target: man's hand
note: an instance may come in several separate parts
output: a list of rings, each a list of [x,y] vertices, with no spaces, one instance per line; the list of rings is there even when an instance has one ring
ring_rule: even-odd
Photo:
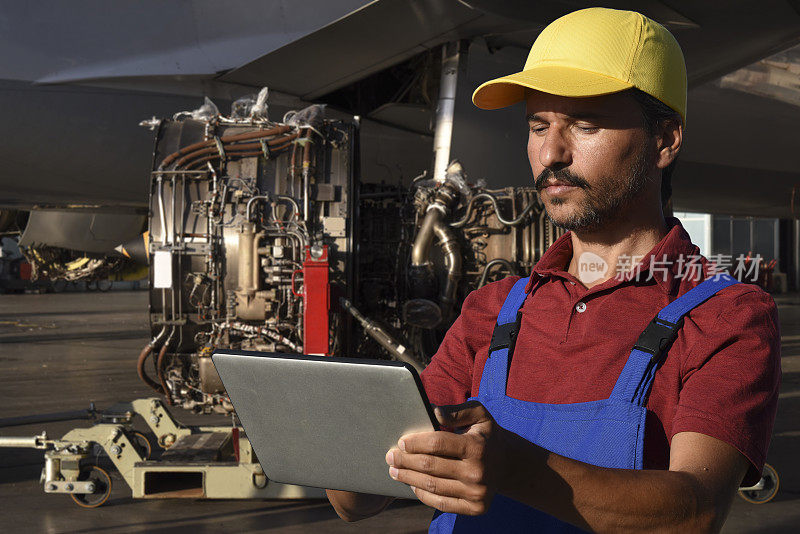
[[[480,403],[473,401],[461,405],[436,408],[436,414],[442,426],[455,429],[456,433],[439,431],[411,434],[402,437],[386,457],[392,477],[411,486],[421,502],[440,510],[467,515],[479,515],[487,511],[495,494],[499,491],[505,495],[586,530],[602,532],[680,531],[699,532],[719,532],[735,492],[747,469],[748,461],[741,453],[726,443],[702,434],[686,432],[673,436],[669,470],[641,470],[602,468],[567,458],[548,451],[499,426]]]
[[[442,406],[435,409],[436,416],[442,426],[454,429],[456,433],[442,431],[418,433],[403,436],[398,442],[398,448],[391,449],[386,455],[390,477],[410,485],[418,498],[424,503],[442,511],[470,515],[480,515],[488,510],[497,487],[496,480],[503,470],[505,442],[508,432],[499,426],[482,404],[475,400],[457,406]]]

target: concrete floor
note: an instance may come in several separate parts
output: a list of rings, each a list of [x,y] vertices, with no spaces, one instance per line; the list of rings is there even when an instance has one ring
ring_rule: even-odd
[[[146,291],[103,293],[70,293],[35,295],[0,295],[0,397],[0,418],[87,408],[91,400],[101,409],[116,402],[151,395],[151,391],[137,379],[134,359],[148,339]],[[400,502],[377,517],[350,525],[339,520],[326,501],[190,501],[184,500],[134,501],[124,481],[117,475],[111,499],[103,507],[92,510],[79,509],[67,495],[45,495],[38,481],[43,462],[41,451],[0,448],[0,530],[7,532],[194,532],[261,532],[294,533],[314,531],[358,533],[363,532],[402,533],[425,532],[433,510],[418,503]],[[800,314],[800,295],[777,297],[783,337],[783,381],[778,416],[768,461],[780,472],[781,490],[772,503],[752,505],[736,497],[724,533],[765,532],[796,532],[800,530]],[[46,429],[50,437],[60,437],[69,429],[89,423],[77,421],[0,428],[0,436],[37,434]],[[212,419],[174,412],[186,424],[211,424]]]

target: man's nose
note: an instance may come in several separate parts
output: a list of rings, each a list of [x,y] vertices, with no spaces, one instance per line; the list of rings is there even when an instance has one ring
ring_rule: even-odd
[[[540,148],[538,158],[541,165],[547,168],[560,168],[568,166],[572,163],[572,159],[571,149],[567,140],[560,129],[552,127],[548,129],[543,143]]]

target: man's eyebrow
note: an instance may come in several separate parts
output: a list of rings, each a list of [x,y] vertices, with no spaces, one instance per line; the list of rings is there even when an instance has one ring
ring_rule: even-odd
[[[570,118],[576,120],[584,120],[603,119],[611,117],[606,114],[594,112],[590,112],[574,112],[569,115]],[[526,116],[526,120],[528,123],[536,121],[543,122],[549,122],[540,116],[534,113],[528,113]]]
[[[570,115],[571,118],[579,120],[584,119],[590,120],[595,119],[602,119],[609,118],[610,115],[602,113],[594,112],[576,112]]]

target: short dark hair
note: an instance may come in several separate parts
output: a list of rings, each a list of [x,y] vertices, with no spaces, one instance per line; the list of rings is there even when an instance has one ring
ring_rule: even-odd
[[[640,106],[644,120],[646,129],[650,135],[654,135],[659,125],[668,120],[675,120],[682,124],[682,118],[679,113],[656,98],[636,88],[633,88],[627,91]],[[672,190],[672,175],[677,162],[677,157],[671,164],[662,171],[661,192],[661,203],[665,206],[671,198]]]

